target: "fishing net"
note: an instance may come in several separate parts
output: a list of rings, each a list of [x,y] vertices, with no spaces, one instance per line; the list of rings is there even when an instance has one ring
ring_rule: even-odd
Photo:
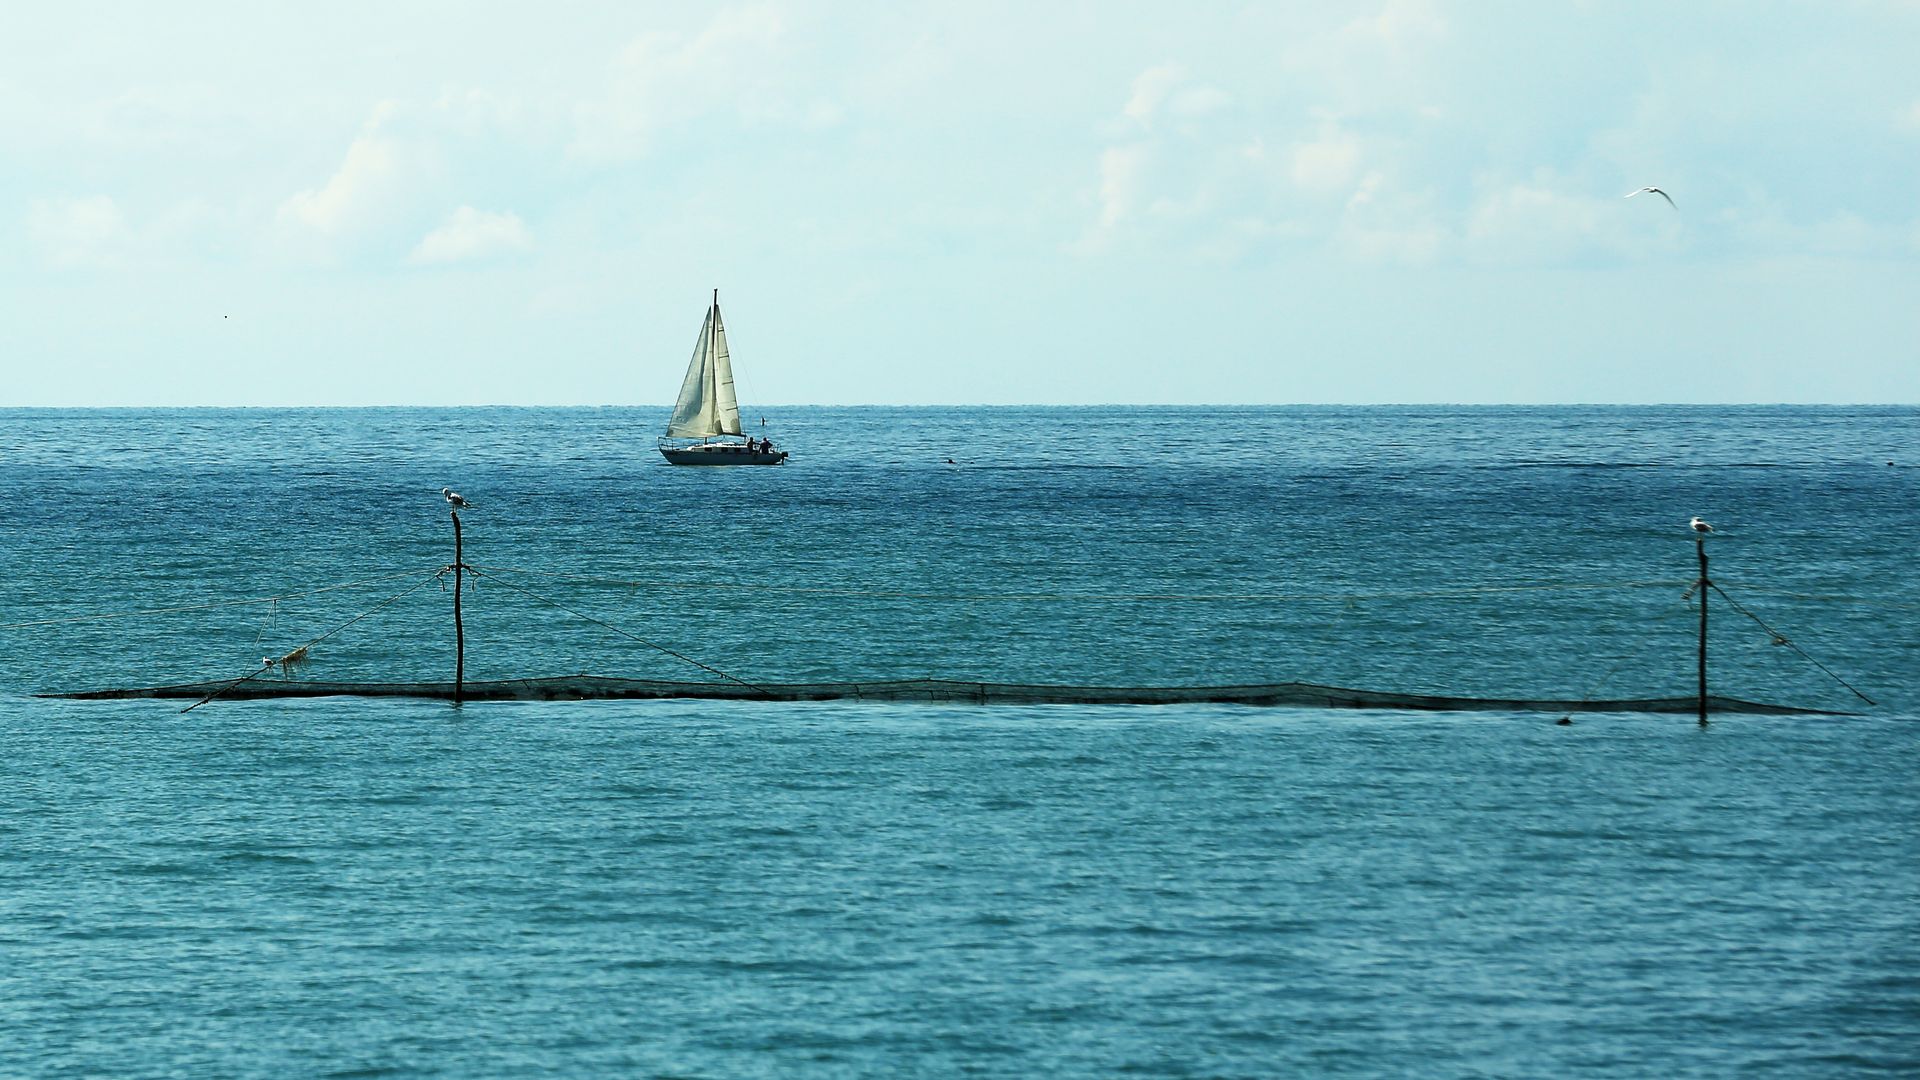
[[[483,701],[630,699],[660,700],[677,699],[786,702],[853,701],[1034,705],[1150,705],[1227,704],[1244,706],[1435,711],[1690,713],[1698,710],[1698,697],[1570,700],[1483,698],[1400,693],[1292,682],[1287,683],[1188,687],[1117,687],[995,683],[928,679],[865,682],[733,683],[632,679],[579,675],[571,676],[482,681],[362,683],[267,680],[200,682],[157,687],[95,690],[47,696],[90,700],[148,698],[244,700],[341,696]],[[1841,715],[1829,711],[1709,696],[1710,712],[1779,715]]]

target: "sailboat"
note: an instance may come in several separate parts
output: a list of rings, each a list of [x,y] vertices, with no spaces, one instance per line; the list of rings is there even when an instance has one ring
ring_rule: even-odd
[[[658,446],[668,462],[677,465],[778,465],[786,461],[788,452],[774,449],[770,440],[742,439],[742,431],[730,359],[716,289],[665,433]]]

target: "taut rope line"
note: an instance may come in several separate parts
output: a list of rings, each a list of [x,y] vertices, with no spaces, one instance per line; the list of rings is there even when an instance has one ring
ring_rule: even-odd
[[[1798,644],[1772,627],[1729,595],[1716,584],[1711,584],[1712,588],[1737,611],[1752,619],[1768,633],[1776,644],[1784,644],[1869,705],[1878,704],[1802,649]]]
[[[421,581],[333,629],[314,638],[297,648],[284,655],[289,656],[305,652],[313,646],[365,619],[430,583],[439,579],[441,571],[437,569]],[[271,668],[271,664],[263,662],[258,669],[230,682],[191,705],[181,710],[183,714],[203,705],[231,689],[262,674]]]
[[[275,603],[292,599],[410,577],[424,571],[408,570],[364,579],[273,596],[112,613],[105,613],[0,624],[0,630],[20,629],[33,627],[119,619]]]
[[[770,690],[747,680],[742,679],[634,634],[612,624],[579,611],[504,579],[494,577],[494,582],[582,619],[730,681],[754,690],[771,698],[775,696]],[[470,567],[473,573],[478,577],[479,569]]]
[[[841,597],[982,602],[1139,601],[1350,601],[1463,597],[1478,595],[1554,591],[1589,591],[1647,587],[1667,588],[1687,583],[1679,580],[1646,580],[1622,582],[1489,586],[1395,592],[1277,593],[1032,593],[960,594],[758,585],[754,584],[591,578],[558,572],[478,565],[476,570],[557,578],[572,584],[646,588],[728,590]]]

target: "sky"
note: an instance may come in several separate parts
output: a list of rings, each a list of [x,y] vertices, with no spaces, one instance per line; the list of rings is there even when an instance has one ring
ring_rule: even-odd
[[[1920,403],[1920,0],[1546,3],[1438,0],[1211,2],[601,2],[53,3],[19,0],[0,47],[0,406],[666,405],[677,390],[712,290],[719,288],[744,404]],[[1675,201],[1623,195],[1657,184]]]

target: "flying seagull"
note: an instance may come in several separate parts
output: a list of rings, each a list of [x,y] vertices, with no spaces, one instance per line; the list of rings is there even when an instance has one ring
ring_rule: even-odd
[[[458,493],[448,488],[443,487],[442,492],[443,496],[450,507],[456,510],[461,509],[473,509],[474,505]]]
[[[1707,522],[1697,516],[1693,516],[1690,521],[1690,528],[1697,534],[1705,534],[1715,532],[1714,528]]]
[[[1654,186],[1646,186],[1627,194],[1624,198],[1631,198],[1640,194],[1647,193],[1657,194],[1667,201],[1668,201],[1670,206],[1677,210],[1677,206],[1668,194],[1658,187]]]

